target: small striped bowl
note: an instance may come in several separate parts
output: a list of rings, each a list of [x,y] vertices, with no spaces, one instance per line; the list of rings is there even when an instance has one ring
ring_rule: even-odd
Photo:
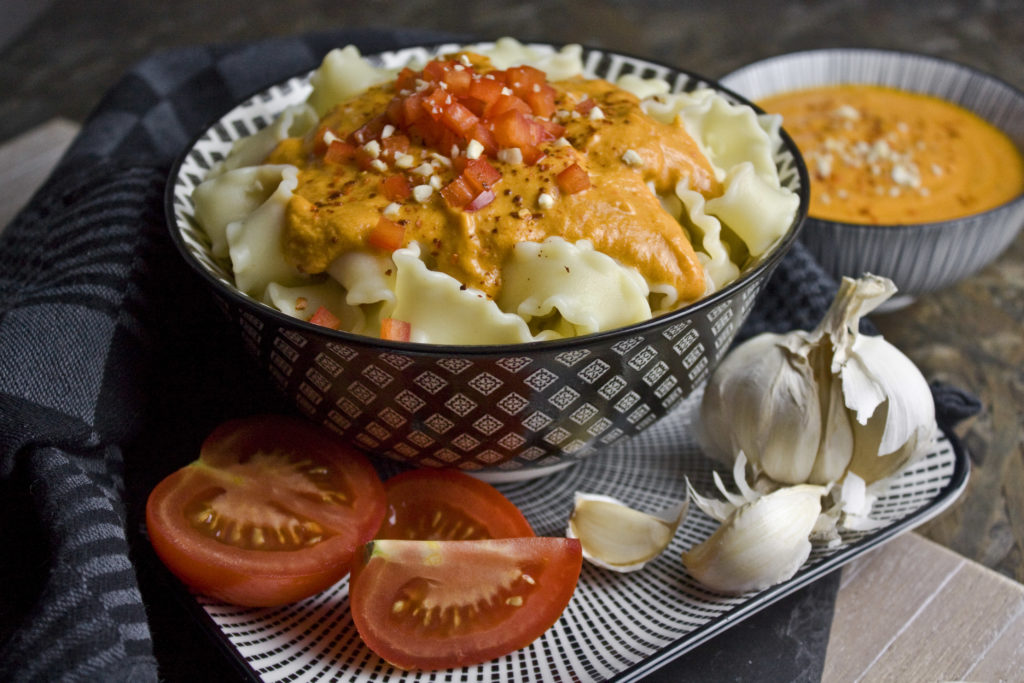
[[[900,289],[900,297],[890,302],[890,309],[968,277],[996,259],[1008,247],[1024,224],[1024,194],[994,209],[963,218],[934,223],[878,226],[853,224],[808,218],[800,238],[827,271],[837,278],[870,272],[891,278]],[[792,53],[762,60],[736,70],[720,80],[722,85],[753,101],[785,91],[837,84],[873,84],[933,95],[963,106],[1001,129],[1024,151],[1024,93],[995,78],[960,64],[924,55],[872,49],[824,49]]]

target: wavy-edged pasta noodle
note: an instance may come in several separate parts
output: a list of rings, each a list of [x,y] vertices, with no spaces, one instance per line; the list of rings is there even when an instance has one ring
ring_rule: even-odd
[[[549,51],[532,48],[510,37],[498,38],[492,48],[476,49],[477,53],[487,56],[496,69],[505,69],[518,65],[528,65],[545,72],[550,80],[557,81],[580,75],[583,71],[582,46],[574,44],[567,45],[556,51]]]
[[[333,280],[327,279],[318,283],[293,287],[287,287],[273,282],[267,286],[264,298],[265,302],[290,316],[308,321],[320,307],[325,307],[341,320],[341,329],[356,331],[365,329],[365,315],[360,307],[346,304],[346,290]]]
[[[707,289],[712,292],[739,276],[739,268],[731,259],[729,252],[722,240],[722,225],[718,218],[706,212],[704,196],[689,187],[688,182],[684,180],[678,183],[675,190],[676,194],[682,202],[685,210],[680,219],[689,229],[694,245],[699,240],[701,247],[697,254],[703,265],[708,280]]]
[[[780,182],[773,154],[778,136],[773,140],[754,110],[747,106],[732,104],[711,89],[703,88],[692,92],[660,96],[645,101],[642,106],[649,115],[666,123],[680,120],[716,170],[717,180],[722,181],[729,169],[743,162],[751,162],[758,174],[778,188]]]
[[[798,196],[766,181],[762,175],[756,173],[752,163],[744,162],[731,167],[723,183],[725,191],[721,196],[706,200],[706,211],[716,216],[743,240],[752,256],[759,256],[767,251],[775,241],[785,233],[791,223],[799,205]]]
[[[287,286],[294,286],[308,283],[310,279],[286,261],[281,246],[286,207],[298,182],[298,169],[292,166],[278,166],[280,179],[275,189],[262,204],[242,219],[229,223],[225,230],[229,253],[237,286],[248,295],[258,299],[262,298],[267,285],[274,282]]]
[[[392,255],[396,266],[395,305],[390,316],[410,323],[411,331],[410,341],[423,343],[463,345],[468,344],[508,344],[534,341],[525,320],[516,314],[502,312],[496,303],[477,290],[466,288],[457,280],[446,274],[429,270],[421,260],[419,246],[413,242],[409,247],[396,250]]]
[[[336,104],[347,100],[362,93],[370,87],[391,80],[395,75],[396,71],[375,66],[363,58],[356,47],[350,45],[345,47],[331,50],[325,57],[320,66],[312,74],[310,80],[313,89],[307,101],[320,118]]]
[[[279,142],[289,137],[296,137],[304,135],[318,124],[319,118],[315,110],[307,102],[285,108],[270,124],[253,135],[241,138],[233,143],[231,150],[225,160],[211,169],[209,178],[234,169],[260,164]]]
[[[395,265],[391,257],[383,253],[363,252],[347,252],[336,259],[327,267],[327,273],[347,291],[346,302],[352,306],[372,304],[382,302],[393,304],[395,299]]]
[[[668,82],[662,79],[652,78],[644,78],[631,74],[626,74],[619,77],[616,81],[617,86],[633,94],[641,100],[669,94],[670,88]],[[673,122],[675,118],[674,113],[670,118],[662,122]]]
[[[571,337],[624,326],[649,319],[652,313],[648,301],[649,288],[644,279],[633,269],[623,267],[611,257],[594,250],[590,241],[582,240],[574,244],[558,237],[551,237],[542,242],[521,242],[514,247],[511,257],[502,270],[503,286],[497,302],[502,310],[515,312],[528,322],[535,318],[548,318],[556,312],[571,328]]]
[[[193,191],[194,214],[196,219],[203,228],[210,240],[212,254],[218,258],[228,257],[227,226],[248,216],[265,202],[279,186],[285,167],[297,172],[294,166],[268,165],[238,168],[205,180]]]

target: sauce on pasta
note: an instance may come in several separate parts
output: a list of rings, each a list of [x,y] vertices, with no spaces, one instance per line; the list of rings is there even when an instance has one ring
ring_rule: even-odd
[[[550,102],[537,104],[517,123],[536,128],[536,149],[527,144],[512,151],[487,136],[516,135],[501,127],[512,114],[485,115],[489,106],[470,97],[456,98],[489,127],[472,129],[473,121],[459,110],[445,109],[445,95],[466,83],[439,85],[448,77],[468,70],[476,83],[492,72],[486,58],[469,54],[442,62],[444,69],[401,74],[397,81],[375,87],[329,111],[316,129],[304,137],[282,140],[266,161],[299,167],[299,184],[288,204],[284,243],[285,255],[298,269],[310,274],[322,272],[342,253],[367,248],[382,224],[397,226],[400,243],[419,242],[425,264],[495,298],[501,293],[501,268],[516,243],[559,236],[569,241],[590,240],[595,248],[638,270],[647,281],[674,285],[682,302],[696,300],[706,292],[704,272],[683,226],[662,207],[656,193],[667,194],[682,180],[710,199],[723,193],[710,164],[683,126],[660,123],[643,112],[637,97],[605,81],[574,79],[554,83],[538,82],[515,91],[530,103],[530,93],[549,94]],[[489,165],[476,180],[483,185],[454,200],[471,169],[480,170],[480,158]],[[451,124],[439,132],[423,126],[431,122],[402,108],[414,105]],[[520,82],[507,78],[501,92],[510,94]],[[440,104],[438,110],[422,104],[427,97]],[[451,130],[464,130],[463,135],[446,135]]]
[[[882,87],[862,85],[842,85],[781,93],[758,102],[767,111],[783,115],[783,124],[805,156],[811,176],[811,217],[859,224],[908,224],[949,220],[994,208],[1024,193],[1024,162],[1020,152],[1006,135],[973,113],[940,98]]]

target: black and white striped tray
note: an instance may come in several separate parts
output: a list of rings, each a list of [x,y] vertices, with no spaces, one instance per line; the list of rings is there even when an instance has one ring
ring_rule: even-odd
[[[812,582],[868,550],[938,514],[955,500],[965,487],[970,462],[954,439],[940,435],[933,450],[896,479],[888,492],[876,502],[874,516],[889,523],[880,530],[846,535],[838,547],[816,548],[805,567],[791,580],[761,592],[729,598],[706,590],[688,575],[681,563],[680,553],[709,536],[717,524],[693,506],[667,550],[637,573],[617,574],[585,563],[574,597],[558,622],[529,647],[485,664],[458,670],[433,672],[407,672],[390,667],[361,642],[348,610],[347,578],[321,594],[295,604],[274,609],[246,609],[197,598],[201,616],[252,679],[261,681],[494,682],[637,680],[779,599]],[[687,476],[701,492],[713,492],[712,471],[718,469],[726,481],[732,481],[726,468],[708,461],[698,450],[688,426],[700,396],[692,397],[666,418],[626,444],[543,479],[497,486],[522,509],[538,535],[563,536],[576,490],[611,495],[638,509],[655,512],[683,499]]]

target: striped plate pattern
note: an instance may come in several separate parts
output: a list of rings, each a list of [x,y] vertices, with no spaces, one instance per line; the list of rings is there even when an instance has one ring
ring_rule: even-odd
[[[486,681],[495,683],[563,681],[639,680],[646,674],[786,595],[811,582],[902,531],[928,520],[954,501],[966,483],[966,456],[942,436],[927,455],[897,478],[875,507],[875,516],[890,523],[880,531],[847,534],[839,546],[815,548],[807,565],[791,580],[761,592],[737,597],[721,596],[702,587],[687,574],[680,561],[681,552],[710,536],[718,524],[693,507],[667,550],[639,572],[622,575],[585,564],[574,597],[558,622],[531,646],[480,666],[441,672],[406,672],[389,667],[361,642],[348,610],[347,579],[303,602],[275,609],[247,609],[199,599],[205,619],[210,619],[250,671],[254,681],[384,681],[429,683]],[[687,399],[674,413],[624,445],[545,478],[497,487],[521,508],[539,535],[563,536],[576,490],[613,496],[635,508],[655,512],[683,499],[687,475],[699,490],[711,494],[713,468],[730,480],[725,468],[702,457],[688,427],[699,403],[700,395]]]
[[[858,276],[867,271],[893,279],[903,295],[915,296],[943,288],[972,274],[997,258],[1010,244],[1024,223],[1024,195],[993,210],[955,220],[920,225],[864,226],[808,218],[800,238],[825,269],[834,276]],[[752,100],[791,90],[827,85],[859,83],[880,85],[937,96],[967,108],[1002,130],[1024,151],[1024,93],[989,75],[963,65],[925,55],[873,49],[826,49],[793,53],[766,59],[741,68],[720,79],[722,85]]]

